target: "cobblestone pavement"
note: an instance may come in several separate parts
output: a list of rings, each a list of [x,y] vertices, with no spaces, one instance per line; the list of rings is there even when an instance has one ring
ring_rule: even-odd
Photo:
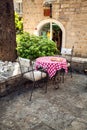
[[[54,89],[52,84],[53,83],[49,82],[48,87],[48,92],[46,93],[44,93],[43,88],[36,88],[33,94],[32,100],[31,102],[29,101],[30,91],[28,88],[27,84],[24,89],[20,90],[20,94],[19,91],[13,92],[7,96],[0,99],[0,130],[87,130],[87,75],[77,74],[73,74],[73,78],[72,78],[68,75],[66,75],[65,80],[65,82],[60,84],[60,88],[58,89]]]

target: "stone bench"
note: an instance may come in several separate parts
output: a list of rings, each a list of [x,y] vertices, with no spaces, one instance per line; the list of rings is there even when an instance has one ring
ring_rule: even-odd
[[[72,58],[72,67],[73,71],[87,74],[87,58],[73,57]],[[66,56],[65,58],[69,61],[70,61],[70,56]]]
[[[73,57],[72,56],[72,61],[73,65],[72,63],[73,70],[77,71],[78,72],[82,73],[86,72],[85,74],[87,74],[87,62],[87,58]]]

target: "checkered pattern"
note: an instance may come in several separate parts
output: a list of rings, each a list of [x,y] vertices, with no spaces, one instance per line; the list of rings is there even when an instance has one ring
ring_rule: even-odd
[[[52,58],[56,58],[54,57],[50,56],[45,56],[47,57],[41,57],[36,59],[36,63],[35,64],[37,70],[39,67],[43,67],[48,73],[50,78],[51,78],[55,75],[57,71],[63,68],[63,70],[64,68],[66,73],[67,71],[67,63],[65,58],[57,57],[57,58],[61,58],[63,60],[59,61],[51,61]]]

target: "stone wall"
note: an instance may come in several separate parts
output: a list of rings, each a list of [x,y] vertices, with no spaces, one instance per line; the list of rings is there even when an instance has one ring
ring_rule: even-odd
[[[24,30],[30,32],[30,33],[34,33],[34,31],[39,23],[42,21],[50,18],[50,19],[54,19],[58,21],[64,26],[65,30],[65,45],[67,48],[71,48],[74,44],[74,55],[80,57],[87,57],[87,0],[55,0],[57,1],[52,4],[52,18],[48,17],[50,16],[44,16],[43,13],[43,8],[44,10],[43,4],[43,0],[23,0],[23,12],[24,26]]]
[[[12,91],[15,91],[18,87],[22,87],[24,83],[24,82],[27,80],[23,78],[21,74],[20,65],[19,67],[19,62],[12,62],[4,61],[6,62],[0,61],[0,96],[6,95],[7,94]],[[23,66],[22,67],[22,71],[23,73],[29,70],[29,67],[28,69],[29,61],[31,60],[25,59],[21,59],[22,58],[18,59],[23,61],[21,61]],[[27,66],[25,66],[26,63]]]
[[[14,61],[16,58],[16,48],[15,50],[16,46],[16,38],[15,29],[14,18],[13,1],[9,0],[1,0],[0,3],[0,60],[6,61],[4,60],[10,61]]]

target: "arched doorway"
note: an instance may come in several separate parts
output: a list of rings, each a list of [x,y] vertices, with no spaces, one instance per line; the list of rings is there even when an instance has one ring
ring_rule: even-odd
[[[58,49],[61,51],[61,48],[64,47],[65,47],[65,31],[64,27],[59,21],[52,19],[46,19],[48,20],[44,20],[39,23],[35,29],[34,34],[39,35],[37,36],[42,35],[45,37],[47,37],[51,40],[55,41],[56,44]]]
[[[39,36],[40,35],[44,37],[54,41],[55,42],[58,49],[61,50],[62,40],[62,31],[60,27],[55,23],[53,22],[48,22],[50,23],[45,23],[47,24],[43,25],[39,32]]]

